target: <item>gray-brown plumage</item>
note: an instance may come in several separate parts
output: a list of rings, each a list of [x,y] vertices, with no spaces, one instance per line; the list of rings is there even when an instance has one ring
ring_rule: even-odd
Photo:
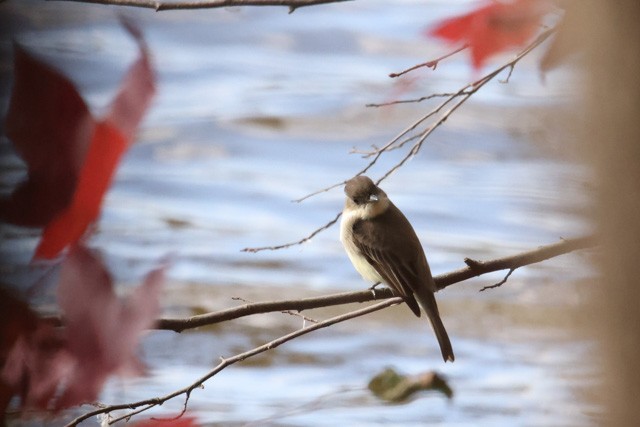
[[[420,306],[429,319],[439,343],[444,361],[454,361],[454,355],[448,335],[440,317],[434,294],[436,287],[425,254],[418,238],[410,223],[402,213],[388,198],[385,192],[378,187],[367,176],[359,176],[347,181],[345,188],[346,200],[341,223],[341,240],[356,270],[368,281],[386,283],[397,295],[402,297],[416,316],[421,316]]]

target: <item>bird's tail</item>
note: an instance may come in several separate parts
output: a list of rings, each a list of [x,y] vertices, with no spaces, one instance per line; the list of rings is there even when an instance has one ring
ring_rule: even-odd
[[[448,334],[440,317],[436,301],[433,293],[426,289],[416,296],[420,305],[425,312],[435,333],[437,339],[441,350],[442,356],[445,362],[449,361],[454,362],[455,358],[450,340]]]

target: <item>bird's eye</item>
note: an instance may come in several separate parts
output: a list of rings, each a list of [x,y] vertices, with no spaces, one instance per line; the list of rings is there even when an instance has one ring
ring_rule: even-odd
[[[379,199],[377,195],[375,194],[370,194],[367,201],[372,202],[378,201]]]

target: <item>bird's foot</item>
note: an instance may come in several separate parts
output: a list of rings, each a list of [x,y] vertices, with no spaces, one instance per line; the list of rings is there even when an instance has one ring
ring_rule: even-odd
[[[377,282],[368,289],[372,292],[372,294],[374,299],[376,299],[376,287],[382,284],[380,283],[382,282]]]

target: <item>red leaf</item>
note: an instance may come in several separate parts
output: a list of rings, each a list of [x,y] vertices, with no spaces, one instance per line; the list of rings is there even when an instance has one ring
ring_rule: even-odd
[[[96,399],[108,377],[113,374],[141,373],[143,365],[135,355],[139,339],[144,330],[152,325],[159,311],[158,298],[163,277],[162,269],[151,272],[142,284],[126,299],[118,298],[113,289],[111,277],[98,257],[85,247],[74,247],[62,266],[59,279],[58,296],[59,304],[64,313],[66,328],[55,328],[36,316],[26,305],[0,289],[0,332],[0,361],[4,363],[0,370],[0,405],[6,405],[13,395],[20,394],[22,407],[40,409],[59,409]]]
[[[123,18],[122,23],[136,41],[140,51],[140,57],[130,68],[124,78],[117,95],[112,102],[104,120],[114,125],[124,136],[129,142],[134,138],[137,128],[145,113],[155,92],[155,82],[154,73],[149,60],[146,43],[140,31],[130,22]]]
[[[96,121],[91,117],[85,104],[71,82],[57,72],[16,47],[16,76],[7,123],[8,134],[28,166],[28,179],[16,189],[9,199],[0,200],[0,215],[4,220],[21,225],[46,226],[34,258],[54,258],[67,246],[78,241],[99,215],[101,204],[120,159],[129,146],[155,91],[154,74],[150,64],[146,45],[139,31],[126,21],[125,27],[137,41],[140,53],[138,60],[128,70],[117,94],[103,119]]]
[[[17,298],[11,293],[0,287],[0,360],[4,360],[9,350],[20,336],[35,329],[38,321],[37,317],[30,309],[27,304]]]
[[[20,394],[23,406],[45,409],[57,390],[60,382],[68,373],[72,367],[71,359],[65,349],[65,341],[59,331],[37,317],[24,302],[17,299],[7,292],[0,290],[1,299],[0,324],[2,332],[2,338],[0,348],[0,359],[3,363],[0,372],[2,395],[0,399],[2,403],[0,409],[4,409],[13,395]]]
[[[16,298],[9,292],[0,287],[0,425],[5,425],[4,420],[4,416],[6,408],[13,396],[17,391],[18,382],[12,383],[6,374],[9,373],[15,376],[15,370],[6,368],[8,359],[13,347],[23,334],[30,333],[37,328],[37,316],[33,313],[25,303]]]
[[[77,186],[71,203],[47,225],[35,253],[34,258],[40,258],[51,259],[58,255],[64,248],[80,239],[89,225],[98,217],[103,197],[109,186],[119,160],[127,147],[127,143],[122,134],[109,124],[100,122],[95,128],[90,148],[80,173]]]
[[[71,251],[62,266],[58,291],[58,299],[61,309],[64,311],[69,351],[76,361],[74,369],[67,379],[68,384],[56,405],[59,409],[96,399],[107,377],[115,373],[121,374],[142,373],[142,365],[135,354],[141,333],[152,325],[159,311],[158,297],[162,280],[162,271],[158,270],[149,274],[144,283],[127,299],[118,298],[113,289],[112,280],[99,258],[88,249],[76,245]]]
[[[35,329],[20,336],[9,353],[2,372],[3,380],[19,392],[23,407],[43,409],[48,409],[50,403],[58,389],[59,384],[67,377],[74,367],[73,359],[66,349],[66,343],[62,334],[51,325],[43,321],[39,321]]]
[[[11,139],[18,153],[28,165],[28,179],[17,187],[9,199],[0,201],[0,214],[4,220],[20,225],[40,226],[45,224],[71,200],[79,170],[88,147],[93,125],[93,120],[86,105],[71,82],[57,71],[30,55],[19,46],[14,45],[14,82],[5,124],[7,136]]]
[[[535,33],[540,27],[541,18],[548,12],[549,6],[545,0],[515,0],[507,3],[494,1],[473,11],[468,14],[443,21],[436,27],[428,31],[428,35],[444,39],[450,42],[463,43],[468,45],[471,53],[473,67],[478,70],[490,56],[504,51],[510,48],[524,45]]]

